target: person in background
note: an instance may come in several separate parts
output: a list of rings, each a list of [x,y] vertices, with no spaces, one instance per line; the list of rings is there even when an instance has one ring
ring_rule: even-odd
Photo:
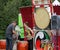
[[[28,50],[33,50],[33,39],[34,33],[32,29],[28,26],[28,22],[24,23],[24,25],[26,34],[25,38],[26,36],[28,43]]]
[[[14,36],[13,41],[13,50],[17,50],[17,47],[18,37],[20,34],[20,28],[17,24],[15,28],[16,34],[13,34],[13,38]]]
[[[19,34],[20,36],[20,31],[21,31],[19,26],[17,24],[15,28],[16,33],[17,41],[18,39]]]
[[[15,31],[16,21],[14,21],[10,24],[9,24],[6,30],[6,50],[13,50],[13,39],[12,35],[17,33]]]

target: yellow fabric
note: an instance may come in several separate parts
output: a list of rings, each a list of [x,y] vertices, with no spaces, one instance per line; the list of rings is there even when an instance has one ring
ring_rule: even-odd
[[[31,31],[27,29],[26,32],[29,36],[31,35],[30,32]]]
[[[27,29],[26,31],[27,35],[28,36],[26,36],[28,40],[32,39],[32,37],[30,32],[31,31]]]

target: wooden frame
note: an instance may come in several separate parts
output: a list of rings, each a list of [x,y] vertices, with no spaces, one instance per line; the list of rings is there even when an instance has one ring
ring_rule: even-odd
[[[50,4],[51,0],[32,0],[32,4],[36,6],[37,5],[45,4],[43,5],[47,4]],[[46,1],[48,2],[45,2]]]

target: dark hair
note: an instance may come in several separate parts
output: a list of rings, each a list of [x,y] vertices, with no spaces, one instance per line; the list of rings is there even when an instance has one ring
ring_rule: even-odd
[[[18,23],[16,21],[12,21],[12,23]]]
[[[26,25],[28,25],[28,22],[25,22]]]

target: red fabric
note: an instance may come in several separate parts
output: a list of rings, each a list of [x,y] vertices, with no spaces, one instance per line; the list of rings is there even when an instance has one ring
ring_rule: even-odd
[[[58,50],[60,50],[60,36],[58,36]]]
[[[43,48],[39,48],[41,47],[41,42],[39,38],[36,42],[36,50],[45,50]]]
[[[58,43],[58,50],[60,50],[60,37],[59,35],[57,39],[59,41],[57,42],[56,43],[56,39],[52,42],[54,42],[54,50],[56,50],[57,43]]]
[[[44,4],[43,4],[41,5],[40,6],[40,7],[44,7]]]
[[[22,15],[23,21],[23,23],[28,22],[29,27],[32,28],[33,28],[34,24],[33,19],[34,21],[34,17],[32,7],[23,7],[25,8],[20,8],[20,11]]]
[[[54,13],[55,11],[57,15],[60,15],[60,6],[53,6],[54,10]]]
[[[38,40],[36,40],[36,47],[37,49],[40,48],[41,44],[41,42],[38,38]]]
[[[23,21],[23,23],[28,22],[28,25],[32,30],[34,26],[34,16],[33,11],[34,7],[22,7],[24,8],[20,8],[20,11],[22,15]],[[26,33],[27,32],[24,32],[24,36]],[[26,41],[26,38],[25,39]]]

